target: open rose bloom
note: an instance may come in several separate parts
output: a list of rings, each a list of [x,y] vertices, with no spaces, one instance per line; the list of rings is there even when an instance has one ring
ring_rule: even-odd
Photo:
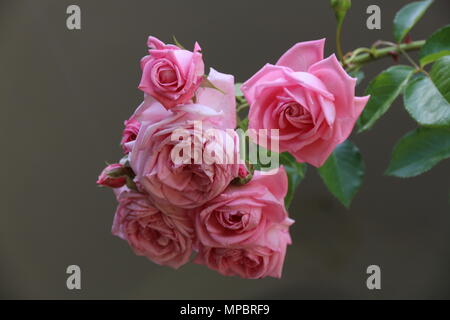
[[[250,79],[243,84],[241,88],[247,100],[251,104],[249,115],[249,128],[256,129],[279,129],[279,152],[289,151],[299,162],[306,162],[316,167],[320,167],[327,159],[337,145],[345,141],[350,134],[369,97],[355,97],[356,79],[349,76],[334,55],[324,59],[323,52],[325,39],[314,41],[302,42],[295,45],[282,56],[275,65],[267,64]]]
[[[113,234],[126,241],[135,253],[161,265],[178,268],[190,261],[203,265],[226,276],[238,276],[245,278],[281,277],[287,246],[292,242],[289,229],[294,222],[286,210],[285,201],[288,191],[288,176],[283,166],[264,171],[258,163],[250,163],[245,156],[246,139],[242,140],[236,129],[244,123],[237,118],[234,76],[211,69],[206,77],[200,47],[196,42],[192,52],[149,36],[149,54],[141,60],[142,75],[139,87],[144,93],[143,101],[125,122],[121,141],[124,157],[117,163],[107,166],[99,176],[97,183],[114,189],[118,204],[113,222]],[[315,166],[321,166],[336,146],[347,138],[368,99],[354,96],[355,80],[348,76],[334,56],[323,59],[323,40],[298,43],[282,56],[276,65],[266,65],[241,87],[250,106],[249,116],[249,129],[276,129],[280,132],[274,136],[268,135],[270,145],[291,153],[298,162],[307,162]]]

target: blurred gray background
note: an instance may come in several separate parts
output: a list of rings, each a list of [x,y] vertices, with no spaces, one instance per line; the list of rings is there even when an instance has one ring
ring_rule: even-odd
[[[239,82],[245,80],[267,62],[275,62],[281,54],[296,42],[327,37],[326,56],[335,51],[335,20],[327,0],[313,1],[237,1],[227,0],[165,1],[47,0],[32,1],[0,0],[0,99],[3,142],[1,164],[4,180],[1,184],[2,206],[0,217],[0,298],[72,299],[123,298],[154,299],[218,299],[379,298],[450,298],[450,210],[448,199],[450,184],[450,161],[443,162],[426,174],[408,180],[384,176],[394,144],[404,134],[416,126],[403,109],[401,100],[368,132],[352,137],[364,155],[367,171],[363,186],[348,211],[330,195],[315,171],[310,170],[297,192],[289,213],[297,222],[291,229],[294,244],[289,247],[282,279],[246,280],[224,277],[202,266],[188,264],[177,271],[155,265],[144,258],[135,256],[124,241],[112,236],[110,232],[115,205],[112,191],[96,187],[95,181],[106,161],[113,162],[122,156],[118,145],[123,123],[143,98],[137,87],[140,77],[139,59],[146,54],[146,36],[154,35],[169,43],[173,34],[189,49],[197,39],[202,46],[206,64],[224,72],[234,74]],[[345,23],[343,41],[345,51],[360,46],[368,46],[377,39],[392,40],[392,20],[396,11],[409,1],[354,0]],[[437,0],[411,34],[414,39],[425,38],[438,28],[449,23],[450,1]],[[66,27],[66,9],[69,4],[79,4],[82,12],[82,31],[69,31]],[[366,267],[372,264],[380,265],[382,273],[382,291],[369,291],[366,287]],[[66,287],[66,266],[78,264],[82,271],[82,291],[69,291]],[[374,3],[381,7],[382,29],[373,31],[366,28],[366,7]],[[370,78],[393,62],[389,59],[370,64],[366,69],[366,79],[357,89],[361,96]]]

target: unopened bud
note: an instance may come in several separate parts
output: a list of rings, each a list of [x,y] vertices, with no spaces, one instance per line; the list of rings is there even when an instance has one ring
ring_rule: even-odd
[[[333,9],[335,13],[336,19],[340,22],[343,20],[345,16],[347,11],[350,9],[351,5],[351,0],[330,0],[330,4]]]
[[[99,185],[105,186],[113,188],[117,188],[121,187],[126,184],[127,180],[125,174],[123,165],[119,164],[110,164],[104,169],[103,170],[101,174],[100,174],[96,183]]]

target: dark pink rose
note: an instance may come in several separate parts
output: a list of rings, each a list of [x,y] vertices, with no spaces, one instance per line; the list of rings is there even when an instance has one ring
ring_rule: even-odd
[[[182,209],[171,207],[170,212],[164,212],[154,205],[149,196],[143,193],[132,191],[124,187],[120,189],[115,189],[118,202],[119,202],[114,219],[112,230],[113,234],[127,241],[137,255],[144,256],[157,264],[169,266],[173,268],[178,268],[189,261],[192,252],[193,234],[193,228],[191,220]]]
[[[238,174],[239,165],[237,161],[238,155],[238,137],[234,129],[236,119],[233,77],[211,70],[210,75],[210,81],[222,91],[210,88],[200,88],[196,103],[187,104],[167,110],[157,101],[148,95],[140,107],[139,106],[134,115],[141,124],[140,130],[130,155],[130,162],[139,184],[159,203],[168,203],[175,206],[186,208],[194,208],[200,206],[220,194]],[[220,156],[216,159],[210,155],[213,153]],[[210,131],[218,136],[209,135]]]
[[[287,218],[283,223],[273,224],[266,230],[264,235],[257,242],[252,245],[241,247],[224,248],[218,247],[209,247],[201,246],[198,254],[194,262],[205,265],[225,276],[239,276],[243,278],[255,279],[262,278],[269,276],[277,278],[281,277],[286,251],[287,245],[292,243],[288,230],[293,221]]]
[[[120,176],[119,172],[123,169],[123,165],[119,164],[110,164],[101,172],[96,183],[99,185],[105,186],[113,188],[118,188],[124,186],[126,183],[126,177],[124,176]]]
[[[250,104],[249,119],[249,129],[279,129],[279,152],[289,151],[300,162],[306,162],[318,167],[322,165],[337,145],[347,139],[351,132],[357,119],[365,106],[369,97],[355,97],[355,91],[356,79],[350,77],[345,71],[334,55],[323,60],[324,39],[315,41],[302,42],[295,45],[284,54],[278,61],[276,65],[267,64],[251,78],[242,85],[241,89]]]
[[[200,85],[204,72],[204,64],[198,43],[196,43],[193,52],[182,49],[174,45],[167,45],[154,37],[148,37],[149,55],[145,56],[141,61],[142,75],[141,81],[138,88],[157,99],[167,109],[188,102],[193,98],[194,93]]]
[[[263,174],[256,170],[251,181],[244,185],[239,186],[231,185],[221,194],[207,203],[201,208],[197,210],[195,224],[198,241],[204,246],[213,247],[228,247],[245,246],[255,242],[275,223],[280,223],[288,217],[284,202],[288,187],[287,175],[283,167],[269,173]]]

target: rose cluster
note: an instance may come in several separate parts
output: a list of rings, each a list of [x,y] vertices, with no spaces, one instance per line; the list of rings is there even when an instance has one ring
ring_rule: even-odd
[[[135,253],[146,257],[158,264],[177,268],[191,260],[215,270],[224,275],[235,275],[246,278],[280,277],[287,247],[291,242],[289,228],[293,221],[288,216],[284,203],[288,188],[288,177],[283,167],[264,172],[253,169],[240,160],[240,143],[236,128],[236,102],[234,76],[211,69],[206,76],[200,45],[196,43],[192,52],[177,45],[166,44],[153,37],[148,38],[149,53],[141,61],[142,77],[138,88],[144,92],[144,100],[125,123],[121,144],[125,156],[118,163],[109,165],[100,174],[97,184],[113,188],[118,202],[112,229],[113,234],[127,241]],[[288,151],[299,161],[321,166],[336,145],[348,137],[368,98],[354,97],[355,80],[347,75],[334,56],[323,60],[323,40],[297,44],[282,56],[276,65],[266,65],[241,87],[250,106],[249,117],[249,129],[279,129],[277,140],[281,152]]]

